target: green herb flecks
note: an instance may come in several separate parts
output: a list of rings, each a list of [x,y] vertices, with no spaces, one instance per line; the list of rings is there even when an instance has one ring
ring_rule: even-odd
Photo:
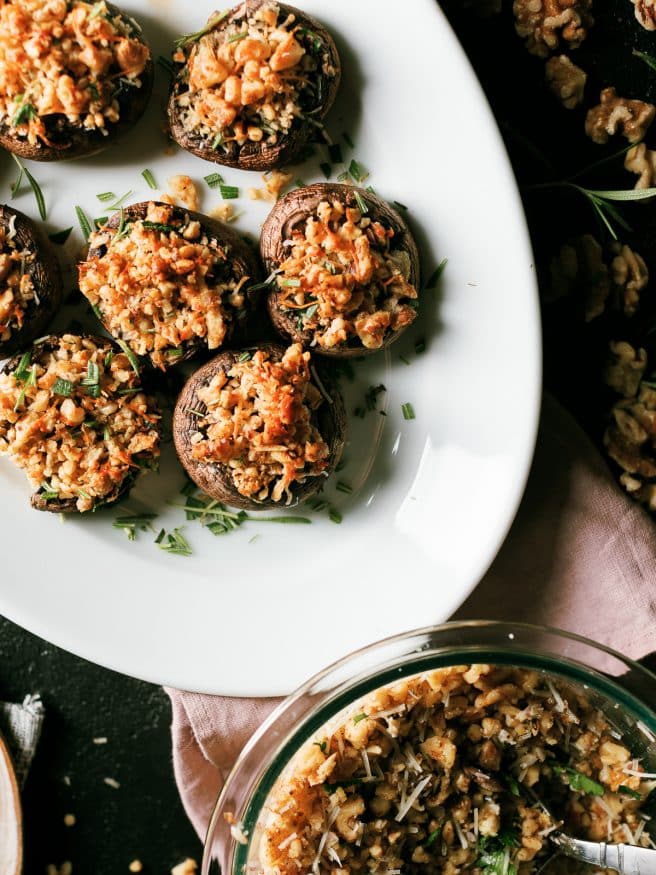
[[[84,387],[90,397],[96,398],[100,396],[100,370],[98,364],[92,361],[89,361],[87,369],[87,376],[80,381],[80,385]]]
[[[323,740],[325,741],[319,742],[313,742],[313,745],[319,747],[320,751],[325,754],[327,750],[327,741]]]
[[[654,71],[656,71],[656,57],[650,54],[634,49],[633,50],[632,54],[637,57],[645,63]]]
[[[45,482],[40,485],[39,494],[43,499],[47,501],[56,500],[59,496],[58,492],[48,483]]]
[[[425,290],[432,290],[436,288],[437,284],[443,273],[448,263],[448,258],[443,258],[437,267],[430,276],[425,285]]]
[[[206,496],[190,483],[184,488],[183,493],[187,499],[184,504],[170,503],[175,507],[185,511],[186,519],[198,521],[214,535],[222,535],[230,533],[245,523],[311,524],[311,520],[305,517],[297,516],[278,516],[268,517],[251,516],[243,510],[239,511],[232,510],[222,503]]]
[[[107,202],[112,201],[116,198],[114,192],[103,192],[95,195],[97,199],[102,202]]]
[[[135,515],[125,515],[117,517],[112,524],[114,528],[123,530],[126,534],[129,541],[135,541],[138,532],[155,532],[152,522],[158,515],[154,513],[143,513]]]
[[[366,719],[368,715],[364,713],[359,713],[353,717],[353,723],[356,724]]]
[[[401,406],[403,417],[406,420],[413,420],[416,418],[414,409],[411,403],[407,402]]]
[[[163,528],[159,533],[155,540],[160,549],[175,555],[186,556],[191,556],[193,552],[191,546],[183,535],[181,528],[175,528],[168,534]]]
[[[12,194],[17,193],[20,183],[23,173],[28,180],[33,191],[41,219],[44,220],[47,218],[47,211],[44,196],[39,184],[22,162],[18,156],[12,153],[12,157],[19,168],[19,178],[15,184],[15,189],[12,185]]]
[[[61,245],[65,244],[69,237],[73,229],[73,225],[68,228],[57,232],[54,232],[48,235],[50,240],[57,245]]]
[[[642,800],[642,794],[639,792],[625,785],[620,785],[618,788],[618,793],[629,796],[634,799],[638,800]]]
[[[78,205],[76,205],[75,210],[82,233],[86,242],[89,242],[89,239],[92,232],[92,227],[88,218],[82,208]]]
[[[150,169],[146,168],[141,173],[142,177],[143,177],[150,189],[157,190],[157,185],[153,174]]]
[[[203,177],[205,181],[209,188],[214,189],[224,184],[224,179],[220,173],[216,172]]]
[[[360,212],[363,216],[369,214],[369,208],[367,203],[361,193],[356,189],[354,191],[354,196]]]
[[[140,376],[139,362],[135,354],[123,340],[117,338],[116,342],[126,356],[133,370],[137,376]]]
[[[426,849],[430,847],[440,836],[442,831],[442,827],[440,826],[433,830],[429,835],[426,841],[423,846]]]
[[[598,782],[585,775],[572,767],[564,767],[554,764],[553,769],[556,774],[567,777],[567,782],[573,791],[595,796],[603,796],[605,791],[603,786]]]
[[[38,117],[37,111],[29,101],[24,101],[18,108],[12,119],[12,126],[17,127],[29,123],[29,121]]]
[[[168,224],[143,220],[142,223],[143,228],[150,230],[153,230],[168,234],[175,233],[180,233],[180,229]]]
[[[479,853],[475,865],[482,870],[483,875],[516,875],[517,867],[510,859],[511,849],[518,847],[518,839],[516,833],[509,829],[502,829],[497,836],[481,836],[478,843]]]
[[[51,391],[56,395],[64,397],[70,397],[73,392],[73,383],[70,381],[62,378],[58,378],[53,385]]]
[[[336,524],[341,524],[343,520],[342,514],[336,509],[331,507],[329,510],[329,517],[332,522]]]
[[[328,150],[330,161],[334,164],[343,164],[343,159],[342,150],[340,144],[337,143],[328,145]]]
[[[329,180],[332,174],[332,166],[326,162],[322,162],[319,166],[326,179]]]
[[[226,200],[235,199],[239,197],[239,188],[235,186],[220,184],[219,189],[222,199]]]
[[[348,133],[349,132],[343,132],[342,137],[343,139],[351,149],[355,148],[354,142]]]
[[[227,10],[209,19],[205,27],[196,32],[184,34],[173,43],[176,49],[183,48],[192,43],[196,42],[213,29],[228,15],[230,10]]]
[[[248,36],[248,30],[235,34],[228,38],[226,42],[228,43],[232,43],[240,41],[244,39]]]
[[[25,398],[29,388],[36,386],[37,382],[37,365],[33,364],[30,369],[26,380],[14,406],[14,412],[18,412]],[[17,371],[13,376],[17,377]]]
[[[352,179],[359,184],[364,183],[370,175],[366,168],[353,158],[349,165],[348,172]]]

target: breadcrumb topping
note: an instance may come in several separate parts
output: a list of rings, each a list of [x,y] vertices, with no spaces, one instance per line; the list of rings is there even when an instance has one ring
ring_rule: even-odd
[[[280,361],[274,360],[267,352],[259,350],[246,360],[236,362],[226,374],[222,368],[206,386],[199,389],[197,395],[206,409],[198,412],[197,430],[192,437],[192,458],[204,462],[219,462],[228,466],[235,487],[241,495],[263,500],[269,497],[276,501],[293,499],[289,487],[310,477],[322,474],[328,463],[329,449],[314,421],[314,414],[323,402],[323,396],[311,380],[310,354],[296,344],[289,347]]]
[[[417,316],[414,304],[418,296],[416,288],[409,282],[410,266],[408,254],[393,248],[394,231],[378,221],[374,221],[358,209],[334,200],[321,202],[303,226],[296,227],[286,245],[289,249],[289,257],[279,265],[277,305],[296,318],[299,330],[313,332],[312,345],[329,350],[354,340],[369,349],[380,349],[388,335],[412,323]]]
[[[149,48],[137,37],[130,21],[109,11],[105,2],[89,3],[73,0],[21,0],[0,5],[0,122],[33,146],[41,144],[51,145],[52,127],[58,117],[65,117],[66,124],[82,131],[99,130],[106,134],[108,126],[120,119],[120,93],[142,87],[141,76],[150,58]]]
[[[36,253],[28,247],[18,248],[14,223],[15,217],[11,216],[8,227],[0,227],[0,342],[7,342],[15,331],[23,327],[26,310],[32,302],[38,303],[38,298],[33,279],[31,269],[36,259]]]

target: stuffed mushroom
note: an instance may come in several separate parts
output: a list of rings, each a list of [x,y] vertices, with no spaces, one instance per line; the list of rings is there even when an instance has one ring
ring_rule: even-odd
[[[106,338],[63,334],[49,336],[7,363],[0,374],[0,452],[25,471],[33,492],[31,503],[36,509],[57,512],[85,512],[113,502],[127,492],[143,469],[155,467],[159,456],[159,412],[154,402],[141,388],[140,379],[127,355]]]
[[[268,170],[289,163],[296,157],[332,106],[340,81],[340,61],[333,39],[323,26],[296,8],[270,0],[247,0],[225,14],[216,13],[201,32],[181,40],[173,57],[175,67],[168,107],[169,124],[172,136],[180,146],[196,155],[214,162],[250,170]]]
[[[152,89],[154,69],[151,53],[136,22],[111,4],[103,1],[92,3],[81,0],[22,0],[0,5],[0,144],[18,156],[43,161],[51,161],[93,154],[101,150],[136,123],[145,110]]]
[[[257,348],[220,354],[191,376],[180,395],[174,413],[173,431],[177,453],[189,476],[208,495],[229,505],[253,510],[295,504],[317,493],[339,461],[345,440],[345,412],[341,397],[331,384],[321,378],[311,363],[310,354],[295,344],[286,349],[276,344],[261,344]]]
[[[297,189],[281,199],[275,206],[264,224],[261,239],[261,254],[267,270],[275,275],[268,299],[269,312],[276,329],[285,337],[309,347],[319,354],[346,357],[372,353],[392,343],[416,318],[420,267],[416,244],[404,220],[386,203],[372,193],[346,185],[323,183]]]
[[[60,305],[62,298],[62,280],[59,264],[49,244],[32,220],[20,212],[7,206],[0,206],[0,358],[5,357],[28,345],[33,339],[42,334],[48,323]]]
[[[113,215],[100,230],[91,235],[87,259],[79,265],[79,287],[110,334],[126,344],[138,356],[147,356],[155,367],[165,370],[205,349],[216,350],[246,326],[255,309],[258,295],[249,291],[250,285],[257,285],[260,269],[255,254],[242,238],[222,223],[197,213],[163,203],[145,202],[130,206]]]

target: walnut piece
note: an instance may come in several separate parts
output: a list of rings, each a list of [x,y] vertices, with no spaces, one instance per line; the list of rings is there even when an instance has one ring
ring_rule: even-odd
[[[545,299],[550,302],[566,296],[575,295],[583,299],[584,317],[587,323],[604,312],[607,299],[610,293],[610,280],[608,268],[604,261],[602,249],[597,240],[589,233],[562,245],[560,252],[551,260],[551,288]]]
[[[611,355],[604,372],[604,382],[625,399],[634,399],[637,393],[647,365],[647,358],[646,351],[641,348],[637,350],[630,344],[624,341],[611,341],[610,346]]]
[[[547,86],[561,101],[565,108],[572,109],[583,101],[587,74],[570,60],[566,55],[558,55],[547,60],[545,67],[545,75]]]
[[[655,186],[656,182],[656,151],[648,149],[645,143],[640,143],[634,146],[626,153],[624,165],[625,169],[640,176],[634,187],[636,189],[647,189]]]
[[[513,7],[515,18],[515,28],[518,35],[526,40],[526,47],[530,53],[542,57],[546,57],[560,46],[562,41],[569,48],[577,48],[581,45],[594,21],[590,13],[593,0],[514,0]]]
[[[656,484],[644,481],[656,478],[656,390],[651,383],[641,382],[637,398],[621,400],[614,405],[611,411],[611,420],[604,435],[604,444],[609,455],[622,470],[620,482],[631,496],[652,510],[656,510]]]
[[[656,30],[656,0],[631,0],[635,8],[635,17],[644,28],[650,31]]]
[[[595,143],[602,144],[607,143],[610,137],[619,133],[623,134],[630,143],[637,143],[643,139],[656,114],[656,106],[642,101],[618,97],[615,88],[610,87],[602,90],[599,104],[591,109],[587,114],[585,124],[585,132]]]
[[[610,266],[611,277],[613,285],[612,294],[614,308],[623,310],[625,316],[630,317],[634,315],[640,303],[640,293],[647,286],[649,279],[648,269],[642,257],[628,246],[615,241],[611,248],[614,257]]]

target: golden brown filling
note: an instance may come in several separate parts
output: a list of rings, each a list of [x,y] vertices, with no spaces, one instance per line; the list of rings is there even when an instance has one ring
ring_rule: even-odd
[[[247,352],[227,373],[220,369],[207,386],[198,391],[198,397],[207,409],[198,417],[197,430],[192,437],[192,457],[203,462],[219,462],[228,466],[235,487],[241,495],[261,500],[268,498],[291,501],[290,487],[295,483],[303,482],[307,477],[319,475],[327,468],[329,449],[313,421],[313,413],[322,403],[323,397],[311,380],[309,355],[297,344],[289,347],[280,362],[272,360],[266,352],[257,350],[250,359]]]
[[[14,330],[20,330],[23,326],[26,309],[32,301],[39,302],[29,269],[37,256],[29,248],[19,249],[16,243],[16,233],[14,225],[15,217],[12,216],[7,228],[0,227],[0,342],[5,342],[10,339]]]
[[[35,359],[30,352],[24,354],[18,367],[11,373],[0,374],[0,451],[26,472],[30,484],[47,500],[75,500],[78,511],[87,511],[114,495],[128,476],[153,463],[159,456],[158,414],[153,401],[140,389],[138,377],[125,354],[115,352],[109,342],[100,346],[92,339],[63,334],[54,350],[47,352],[36,347]]]
[[[582,838],[653,846],[641,807],[655,785],[606,716],[572,688],[535,671],[486,665],[465,665],[435,670],[371,693],[320,731],[291,761],[269,797],[256,832],[249,872],[323,875],[335,871],[373,875],[474,872],[486,875],[528,875],[539,870],[553,853],[548,836],[558,826],[528,792],[531,787],[554,816],[564,821],[564,829]],[[559,863],[551,860],[549,871],[559,870]]]
[[[394,231],[362,214],[359,209],[345,206],[338,201],[323,201],[307,219],[304,228],[296,228],[291,235],[289,257],[281,263],[278,278],[278,305],[297,321],[298,330],[314,333],[312,344],[328,350],[355,340],[371,350],[382,347],[387,335],[409,325],[417,317],[413,303],[417,298],[417,289],[409,283],[409,258],[405,252],[392,250]]]
[[[213,30],[187,48],[180,48],[173,57],[176,62],[188,65],[188,89],[177,98],[183,126],[189,131],[212,140],[215,148],[234,142],[241,146],[248,141],[274,143],[291,129],[294,122],[320,105],[320,81],[322,75],[335,75],[329,55],[317,35],[295,24],[295,16],[282,17],[277,3],[263,4],[251,17],[233,22],[221,31]]]
[[[236,278],[232,271],[229,248],[207,234],[197,220],[177,220],[173,207],[150,202],[145,220],[123,222],[123,228],[103,229],[91,235],[90,245],[101,252],[79,266],[80,289],[94,307],[98,308],[104,323],[112,334],[123,339],[137,355],[149,355],[153,363],[163,369],[172,364],[184,353],[182,344],[201,338],[209,349],[219,348],[232,321],[240,317],[245,303],[244,287],[250,278],[246,275]]]
[[[87,3],[76,0],[0,0],[0,120],[33,145],[41,142],[49,145],[47,117],[57,114],[65,116],[69,124],[84,130],[100,130],[106,133],[107,125],[118,121],[120,113],[118,98],[121,91],[141,87],[140,77],[149,58],[149,51],[121,17],[110,13],[105,2]]]

